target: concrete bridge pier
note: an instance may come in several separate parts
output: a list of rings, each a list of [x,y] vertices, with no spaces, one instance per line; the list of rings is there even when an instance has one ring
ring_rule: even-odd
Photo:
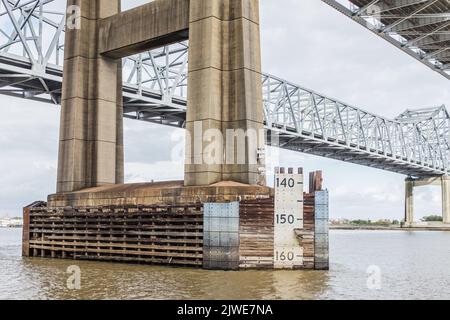
[[[407,178],[405,181],[405,221],[408,226],[411,226],[414,221],[414,191],[414,180]]]
[[[441,178],[442,180],[441,186],[442,190],[442,203],[443,219],[443,223],[446,224],[450,224],[450,176],[444,176]]]
[[[263,159],[258,159],[258,150],[263,150],[265,146],[264,131],[264,121],[261,78],[261,59],[259,17],[259,0],[238,0],[216,1],[195,0],[190,2],[189,66],[187,119],[186,128],[191,139],[187,139],[186,153],[185,186],[208,185],[223,181],[230,180],[252,185],[266,185],[264,173],[259,170],[264,167]],[[203,137],[207,132],[219,134],[214,138],[222,141],[216,144],[214,157],[206,152],[212,142]],[[240,132],[244,135],[243,141],[235,136]],[[215,158],[219,161],[210,161]]]
[[[187,138],[185,176],[185,186],[206,186],[223,181],[233,181],[254,186],[265,186],[264,159],[265,139],[261,76],[259,13],[259,0],[158,0],[121,13],[120,0],[67,0],[68,8],[75,7],[79,8],[81,15],[79,26],[71,27],[68,23],[66,32],[58,170],[57,193],[70,193],[89,188],[123,184],[124,176],[121,58],[183,40],[190,40],[189,58],[188,101],[186,120]]]
[[[79,25],[67,25],[65,42],[64,73],[62,93],[58,169],[57,192],[64,193],[102,185],[111,185],[123,183],[124,175],[122,85],[122,72],[120,60],[114,59],[101,55],[98,48],[99,38],[99,24],[102,19],[120,13],[120,0],[103,0],[99,1],[85,0],[67,0],[67,8],[78,7],[81,15]]]
[[[414,188],[417,187],[431,185],[436,185],[441,187],[442,197],[442,208],[443,224],[450,224],[450,176],[443,176],[439,177],[432,177],[426,178],[416,179],[409,177],[405,180],[405,221],[407,227],[414,227]]]

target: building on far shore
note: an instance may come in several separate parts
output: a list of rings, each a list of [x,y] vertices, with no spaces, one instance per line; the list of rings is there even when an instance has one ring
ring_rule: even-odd
[[[3,217],[5,218],[0,218],[0,228],[19,228],[23,227],[23,219],[21,218],[13,218]]]

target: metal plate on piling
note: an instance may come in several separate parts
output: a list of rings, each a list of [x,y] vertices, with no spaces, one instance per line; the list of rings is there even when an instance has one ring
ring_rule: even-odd
[[[233,270],[239,268],[239,202],[231,202],[229,203],[205,203],[204,206],[204,256],[203,266],[207,269]]]

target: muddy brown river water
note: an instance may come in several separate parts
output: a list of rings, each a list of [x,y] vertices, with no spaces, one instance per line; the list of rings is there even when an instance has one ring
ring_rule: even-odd
[[[53,260],[21,257],[21,229],[0,229],[0,299],[252,299],[440,299],[450,299],[450,232],[363,231],[349,231],[333,230],[330,235],[330,251],[331,267],[330,271],[262,271],[228,272],[195,270],[190,269],[75,261],[69,260]],[[78,266],[81,273],[81,286],[79,290],[70,290],[67,286],[67,281],[70,276],[66,269],[73,265]]]

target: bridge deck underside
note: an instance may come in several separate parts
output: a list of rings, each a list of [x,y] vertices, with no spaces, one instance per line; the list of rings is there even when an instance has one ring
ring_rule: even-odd
[[[281,148],[317,155],[418,177],[447,174],[450,155],[450,118],[444,106],[419,112],[406,111],[396,120],[387,119],[270,75],[263,73],[262,78],[265,124],[268,135],[279,134]],[[42,4],[40,0],[17,1],[3,1],[0,10],[0,94],[30,99],[60,105],[63,69],[62,64],[64,50],[64,2],[47,0]],[[123,60],[123,81],[124,117],[184,129],[186,120],[188,60],[189,42],[185,41],[128,57]],[[392,23],[388,26],[393,29],[409,28],[404,39],[424,44],[421,59],[425,61],[433,53],[433,57],[441,59],[432,68],[443,68],[448,61],[450,34],[450,16],[438,18],[445,21],[420,27],[416,24],[426,17],[415,19],[414,15],[423,7],[423,14],[449,12],[450,4],[447,0],[396,0],[370,1],[354,0],[353,5],[379,4],[385,9],[382,24]],[[335,5],[335,0],[322,0]],[[353,18],[353,11],[347,10]],[[395,5],[398,9],[388,9]],[[405,17],[400,17],[406,13],[410,13]]]
[[[423,177],[444,175],[431,168],[422,166],[421,164],[405,158],[396,157],[391,154],[383,154],[374,149],[370,150],[364,150],[355,145],[348,146],[344,141],[337,141],[331,138],[327,143],[316,138],[307,135],[303,136],[276,131],[279,136],[279,145],[276,146],[284,149],[313,155],[333,159],[374,168],[415,177]],[[271,145],[269,138],[268,145]]]
[[[266,128],[269,137],[274,134],[278,134],[280,148],[343,161],[416,177],[433,176],[445,174],[445,170],[424,164],[420,162],[386,152],[337,139],[329,138],[324,139],[321,135],[306,131],[300,133],[292,126],[284,126],[276,122],[269,125],[266,119]],[[124,118],[131,119],[180,128],[184,128],[186,116],[186,98],[181,96],[171,96],[170,101],[164,100],[163,94],[158,90],[143,89],[131,83],[124,83],[123,91],[124,101]],[[31,66],[23,62],[14,62],[14,64],[0,63],[0,79],[3,83],[3,87],[0,92],[3,94],[45,102],[60,104],[62,76],[62,68],[54,65],[46,75],[39,77],[32,72]],[[1,77],[16,71],[17,77]],[[281,81],[273,77],[272,81]],[[265,82],[269,75],[265,75]],[[268,138],[268,145],[272,140]]]
[[[450,79],[450,2],[446,0],[321,0],[367,28],[447,78]]]

